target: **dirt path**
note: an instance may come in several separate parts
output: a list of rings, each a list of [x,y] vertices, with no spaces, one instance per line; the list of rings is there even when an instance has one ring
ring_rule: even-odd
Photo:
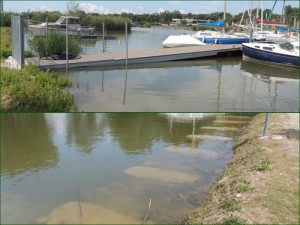
[[[203,207],[199,208],[189,216],[187,223],[200,223],[209,224],[213,223],[232,224],[275,224],[298,224],[299,220],[299,114],[295,113],[287,114],[271,114],[268,137],[262,137],[265,118],[265,114],[260,114],[255,117],[249,126],[244,130],[244,134],[240,137],[232,160],[228,167],[219,181],[213,185],[208,201]]]

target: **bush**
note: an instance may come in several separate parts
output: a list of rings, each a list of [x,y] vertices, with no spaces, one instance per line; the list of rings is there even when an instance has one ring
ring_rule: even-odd
[[[37,66],[29,65],[20,70],[14,70],[6,68],[1,68],[2,71],[0,83],[1,89],[1,111],[10,112],[68,112],[76,109],[74,105],[74,100],[72,95],[62,89],[71,86],[71,81],[65,78],[60,77],[54,73],[48,73],[41,71]]]
[[[47,47],[48,55],[59,53],[66,52],[66,41],[65,34],[64,34],[56,32],[48,34]],[[46,51],[46,37],[44,36],[35,36],[34,39],[29,41],[29,45],[31,49],[39,55],[39,57],[43,57],[47,56]],[[82,50],[80,46],[77,38],[70,36],[69,37],[69,52],[71,52],[75,54],[79,54]]]

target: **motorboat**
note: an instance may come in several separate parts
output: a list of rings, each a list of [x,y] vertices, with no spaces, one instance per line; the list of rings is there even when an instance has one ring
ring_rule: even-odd
[[[71,16],[60,16],[60,17],[56,22],[52,23],[46,23],[46,22],[36,25],[29,25],[29,29],[38,35],[45,35],[47,27],[48,32],[58,31],[59,32],[65,32],[66,30],[66,23],[68,19],[68,34],[71,35],[85,36],[89,35],[91,36],[95,34],[95,27],[85,27],[81,26],[79,17]]]
[[[170,35],[171,36],[167,36],[169,37],[162,42],[164,48],[180,47],[195,46],[207,45],[196,38],[190,35]]]
[[[300,66],[299,47],[299,42],[284,42],[280,43],[243,43],[242,46],[242,51],[244,56],[260,60],[263,60],[269,62],[282,64],[287,65],[296,66]]]

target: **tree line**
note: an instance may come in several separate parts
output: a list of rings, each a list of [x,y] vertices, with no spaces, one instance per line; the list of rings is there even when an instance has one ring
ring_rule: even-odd
[[[124,13],[118,14],[100,15],[97,13],[86,13],[77,6],[79,5],[71,5],[68,9],[68,15],[72,15],[80,17],[81,25],[86,26],[94,26],[97,28],[101,28],[103,22],[105,22],[107,30],[123,30],[125,26],[125,23],[128,23],[130,29],[130,23],[134,22],[141,25],[146,24],[171,24],[172,19],[184,19],[207,20],[216,21],[223,18],[223,12],[217,12],[206,14],[194,14],[190,13],[182,14],[179,10],[160,12],[162,13],[142,14]],[[65,15],[58,11],[47,12],[35,11],[33,12],[26,12],[22,13],[25,19],[27,19],[37,23],[45,22],[47,17],[49,22],[55,22],[60,16]],[[288,5],[284,7],[284,15],[286,24],[291,28],[294,24],[294,18],[298,18],[299,8]],[[240,21],[245,12],[243,25],[245,24],[245,20],[250,19],[247,11],[239,13],[238,15],[233,15],[229,13],[226,13],[226,24],[236,23]],[[2,26],[7,27],[11,26],[11,15],[17,15],[17,13],[9,12],[3,12],[1,19]],[[280,21],[282,16],[278,14],[272,14],[271,20]],[[270,15],[271,11],[270,9],[264,9],[264,15]],[[252,11],[252,16],[256,16],[257,8]],[[259,9],[259,16],[261,10]]]

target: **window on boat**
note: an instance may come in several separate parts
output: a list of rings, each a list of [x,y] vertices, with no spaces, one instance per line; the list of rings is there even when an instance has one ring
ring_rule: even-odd
[[[255,46],[255,48],[260,48],[260,46]]]
[[[279,46],[283,49],[288,50],[290,50],[288,51],[293,50],[294,46],[290,43],[288,42],[284,42],[286,43],[279,44]]]
[[[70,19],[69,17],[69,22],[68,20],[69,24],[79,24],[79,20],[77,19]]]
[[[264,50],[274,51],[273,50],[271,47],[263,47]]]

